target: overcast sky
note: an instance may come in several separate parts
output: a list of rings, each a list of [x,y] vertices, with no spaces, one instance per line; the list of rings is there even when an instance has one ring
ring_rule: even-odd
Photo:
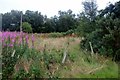
[[[9,12],[14,9],[15,10],[25,11],[24,12],[27,10],[38,11],[42,13],[44,16],[45,14],[49,17],[56,15],[57,15],[59,10],[65,11],[69,9],[70,9],[74,12],[72,13],[76,13],[76,14],[82,11],[83,8],[81,2],[85,0],[0,0],[0,13],[4,13]],[[109,3],[109,2],[114,3],[120,0],[97,0],[98,7],[99,11],[100,9],[104,9]]]

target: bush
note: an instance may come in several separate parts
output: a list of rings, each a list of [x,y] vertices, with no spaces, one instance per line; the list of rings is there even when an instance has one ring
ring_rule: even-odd
[[[63,37],[64,35],[64,33],[60,33],[59,32],[55,33],[52,33],[48,34],[48,37],[54,37],[52,38]]]
[[[96,23],[95,25],[95,21],[90,21],[88,18],[84,17],[80,20],[80,21],[78,26],[76,30],[78,34],[82,37],[85,37],[97,28]]]
[[[30,33],[32,32],[32,29],[31,24],[30,24],[27,22],[23,22],[22,26],[23,32]]]
[[[75,33],[75,31],[71,29],[72,30],[67,30],[69,31],[65,32],[65,35],[69,35],[73,33]]]
[[[91,33],[86,36],[84,40],[82,40],[81,45],[82,48],[85,49],[90,50],[90,47],[89,42],[93,43],[92,44],[92,45],[94,52],[96,52],[104,55],[111,56],[114,58],[116,59],[114,60],[120,60],[120,59],[117,59],[119,58],[115,56],[118,56],[119,49],[120,47],[120,42],[119,44],[120,40],[120,26],[119,28],[120,22],[119,22],[120,20],[118,19],[113,19],[109,16],[110,17],[103,18],[99,20],[96,24],[100,25],[99,26],[99,29],[97,29]]]
[[[80,46],[81,44],[81,47],[85,49],[90,50],[90,46],[89,42],[93,43],[92,44],[92,46],[94,50],[94,52],[97,52],[98,50],[102,45],[102,44],[101,40],[104,34],[102,34],[102,30],[97,30],[95,31],[94,31],[90,34],[83,40],[82,39]],[[99,37],[98,38],[98,36],[99,36]]]

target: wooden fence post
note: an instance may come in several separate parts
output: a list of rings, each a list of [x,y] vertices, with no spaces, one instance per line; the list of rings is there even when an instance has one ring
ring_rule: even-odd
[[[91,42],[89,42],[91,50],[91,52],[92,58],[94,53],[93,48]]]

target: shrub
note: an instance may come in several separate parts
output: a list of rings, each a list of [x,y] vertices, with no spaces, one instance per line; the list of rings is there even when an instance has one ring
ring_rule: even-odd
[[[77,34],[78,34],[82,37],[85,37],[97,28],[96,23],[95,25],[95,21],[90,21],[88,18],[84,17],[80,19],[79,24],[76,30]]]
[[[30,24],[27,22],[23,22],[22,26],[23,30],[23,32],[30,33],[32,32],[32,29],[31,24]]]
[[[66,33],[65,31],[65,35],[68,35],[74,33],[75,31],[71,29],[72,30],[68,30]]]
[[[99,26],[99,29],[97,29],[88,35],[86,36],[84,40],[82,40],[81,45],[82,48],[85,49],[90,50],[90,47],[89,42],[93,43],[92,44],[92,45],[94,52],[96,52],[104,55],[111,56],[114,58],[116,59],[114,60],[119,60],[117,59],[119,58],[114,56],[118,56],[119,49],[120,47],[120,42],[119,44],[120,40],[120,29],[119,25],[120,25],[119,19],[112,19],[109,15],[108,17],[100,19],[96,24],[100,25]]]
[[[85,49],[90,50],[90,46],[89,42],[93,43],[92,44],[92,46],[94,50],[94,52],[97,52],[98,50],[102,45],[102,40],[101,40],[104,34],[102,34],[102,30],[98,29],[99,30],[94,31],[90,34],[83,40],[82,39],[80,46],[81,44],[81,47]],[[98,38],[98,36],[99,36],[99,37]]]
[[[48,34],[48,37],[54,37],[52,38],[62,37],[65,35],[62,33],[56,32],[58,33],[52,33]]]

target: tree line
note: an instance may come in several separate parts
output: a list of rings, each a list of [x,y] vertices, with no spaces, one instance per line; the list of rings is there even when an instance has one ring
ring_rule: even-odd
[[[75,14],[73,14],[72,10],[69,9],[68,11],[60,11],[58,12],[58,16],[54,15],[56,16],[49,18],[45,15],[42,15],[41,12],[35,11],[33,11],[27,10],[24,15],[22,11],[12,10],[10,11],[12,12],[8,12],[4,14],[2,14],[2,30],[4,31],[8,30],[13,31],[19,31],[20,29],[20,25],[21,13],[23,18],[22,21],[25,22],[26,22],[30,24],[32,28],[32,31],[35,33],[43,33],[58,32],[65,32],[71,29],[75,29],[77,24],[77,17],[76,19]]]

